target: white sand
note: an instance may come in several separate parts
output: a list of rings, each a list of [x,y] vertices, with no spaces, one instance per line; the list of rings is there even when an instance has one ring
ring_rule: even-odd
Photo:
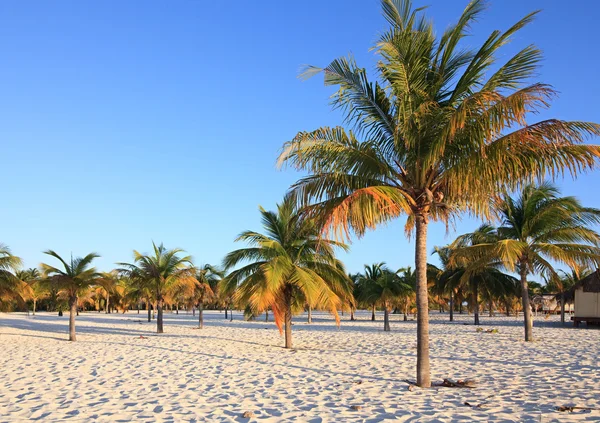
[[[349,322],[347,313],[339,331],[328,316],[315,312],[316,321],[309,326],[301,315],[294,320],[294,351],[281,349],[283,341],[273,323],[242,321],[239,311],[231,323],[220,312],[206,312],[206,329],[194,329],[197,319],[190,314],[166,314],[165,335],[155,336],[155,323],[147,323],[145,313],[111,314],[84,313],[77,318],[78,342],[66,342],[68,318],[40,313],[33,318],[18,314],[0,314],[0,422],[44,421],[161,422],[248,421],[240,416],[247,410],[255,414],[251,421],[300,421],[305,422],[374,421],[509,421],[513,422],[600,421],[600,411],[556,412],[554,406],[567,405],[600,408],[600,330],[562,328],[556,316],[547,321],[536,317],[535,343],[523,343],[521,322],[513,317],[482,318],[483,328],[498,327],[499,334],[477,333],[468,315],[457,316],[457,323],[446,322],[447,316],[431,312],[432,379],[437,382],[444,378],[473,378],[479,383],[476,389],[440,388],[408,391],[405,379],[414,379],[415,368],[416,322],[400,322],[400,316],[393,316],[391,333],[383,333],[380,314],[377,322],[370,322],[368,313],[359,313],[360,322]],[[479,404],[488,399],[480,409],[464,406],[464,402]]]

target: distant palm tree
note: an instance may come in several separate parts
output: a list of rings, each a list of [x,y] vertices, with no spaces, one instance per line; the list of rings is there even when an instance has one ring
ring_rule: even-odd
[[[550,292],[556,292],[560,293],[561,315],[561,322],[565,324],[565,292],[569,290],[582,279],[592,273],[592,269],[585,265],[574,264],[571,268],[569,273],[561,269],[558,270],[556,275],[549,280],[546,287]]]
[[[412,291],[412,287],[408,284],[404,282],[400,276],[386,267],[384,263],[378,263],[371,266],[365,266],[365,273],[360,278],[358,282],[361,286],[361,294],[362,300],[368,303],[379,305],[384,309],[384,331],[390,331],[389,314],[391,308],[399,303],[401,299],[408,297]]]
[[[531,13],[504,32],[495,30],[478,49],[465,48],[461,42],[485,8],[485,0],[471,0],[457,22],[437,37],[432,22],[422,15],[423,8],[413,9],[411,0],[382,0],[383,14],[391,27],[380,36],[373,49],[379,54],[375,80],[350,57],[339,58],[323,69],[310,67],[307,76],[323,71],[326,85],[340,87],[333,97],[333,106],[341,109],[354,131],[324,127],[308,132],[301,132],[285,146],[279,160],[309,173],[291,187],[293,192],[310,215],[318,217],[325,225],[325,231],[362,236],[365,231],[403,215],[407,215],[406,233],[415,232],[415,264],[417,275],[417,385],[430,387],[427,273],[427,230],[429,221],[447,221],[463,211],[485,218],[491,215],[489,196],[507,189],[515,189],[523,182],[568,172],[574,174],[597,167],[600,145],[580,145],[586,138],[600,134],[600,125],[586,122],[571,122],[552,119],[530,124],[527,120],[530,113],[548,107],[555,92],[548,85],[530,82],[541,59],[541,51],[530,45],[499,65],[500,49],[511,41],[511,37],[533,20],[535,13]]]
[[[475,326],[480,324],[479,313],[479,298],[482,290],[487,297],[498,296],[511,292],[516,283],[515,278],[498,270],[502,265],[501,261],[493,257],[486,259],[474,257],[462,257],[458,254],[456,258],[452,256],[467,248],[496,241],[496,229],[488,224],[483,224],[473,232],[458,237],[449,247],[450,255],[450,261],[455,264],[448,266],[454,273],[450,279],[462,286],[462,290],[471,295],[471,305],[473,309]]]
[[[163,316],[163,309],[165,297],[172,286],[182,280],[186,279],[190,280],[194,278],[192,265],[191,256],[180,257],[178,254],[184,251],[180,249],[175,249],[167,250],[161,243],[158,247],[153,241],[153,254],[142,254],[134,250],[134,263],[118,263],[123,267],[119,270],[128,276],[132,279],[144,284],[152,294],[157,304],[157,333],[164,333]]]
[[[196,270],[196,282],[194,292],[194,300],[198,308],[199,316],[199,328],[203,328],[204,326],[203,312],[205,304],[216,296],[212,287],[216,286],[223,279],[223,272],[213,266],[207,264],[202,266]]]
[[[488,235],[492,239],[464,249],[458,256],[472,261],[474,267],[490,261],[500,262],[510,271],[518,271],[520,276],[522,302],[525,326],[525,341],[533,341],[533,326],[529,296],[528,276],[532,273],[540,274],[550,280],[559,277],[550,261],[570,266],[583,265],[596,266],[600,265],[600,235],[589,226],[600,223],[600,210],[583,207],[575,197],[561,197],[557,188],[546,182],[538,186],[530,185],[523,188],[516,198],[504,194],[496,203],[496,209],[501,218],[501,225]]]
[[[223,281],[221,286],[224,292],[235,292],[234,297],[241,306],[249,305],[254,314],[259,314],[270,308],[273,312],[275,322],[280,330],[285,326],[285,348],[292,348],[292,336],[291,329],[292,315],[304,309],[305,304],[329,310],[340,323],[337,311],[341,304],[341,299],[346,297],[350,290],[350,282],[340,261],[335,258],[334,248],[347,249],[346,245],[332,240],[319,238],[319,231],[312,221],[306,220],[298,213],[292,202],[287,199],[277,206],[277,212],[270,212],[260,208],[263,226],[266,234],[250,231],[246,231],[239,235],[236,241],[246,241],[251,247],[236,250],[228,254],[223,261],[224,269],[230,269],[244,262],[244,266],[230,272]]]
[[[35,316],[37,308],[37,302],[48,294],[47,286],[43,282],[40,272],[37,268],[28,268],[30,269],[22,270],[16,273],[16,277],[24,283],[24,289],[27,293],[27,297],[32,300],[32,312]]]
[[[118,270],[114,270],[110,272],[102,272],[96,281],[96,284],[101,287],[105,294],[105,313],[110,313],[110,295],[115,289],[119,281]]]
[[[63,270],[44,263],[40,265],[44,276],[49,284],[58,290],[64,292],[68,299],[70,312],[69,325],[69,341],[76,341],[75,322],[75,317],[77,313],[77,295],[86,289],[95,282],[98,276],[97,269],[91,266],[92,261],[100,256],[95,253],[91,253],[82,258],[75,258],[71,257],[70,262],[65,260],[55,252],[47,249],[44,253],[55,258],[61,262]]]

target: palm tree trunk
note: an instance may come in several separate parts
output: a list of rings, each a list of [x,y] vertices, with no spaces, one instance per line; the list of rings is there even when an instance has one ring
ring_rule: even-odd
[[[351,306],[350,311],[350,319],[351,321],[355,321],[356,320],[354,314],[354,308],[355,307]]]
[[[162,333],[164,332],[163,325],[163,300],[161,296],[157,301],[157,309],[158,313],[157,320],[157,333]]]
[[[35,317],[36,309],[36,300],[34,297],[33,302],[33,314]]]
[[[199,327],[201,330],[204,326],[203,313],[203,304],[201,303],[198,304],[199,323]]]
[[[225,319],[228,319],[228,309],[229,308],[225,307]]]
[[[520,271],[522,302],[524,317],[525,342],[533,341],[533,326],[530,303],[528,292],[527,273],[527,266],[522,259],[519,265]]]
[[[372,314],[371,321],[375,321],[376,320],[375,317],[375,305],[373,305],[372,308]]]
[[[479,317],[479,313],[478,292],[478,285],[476,281],[473,285],[473,296],[472,294],[473,300],[474,324],[478,325],[480,324]]]
[[[265,322],[268,322],[268,310],[265,310]]]
[[[148,322],[151,322],[151,305],[149,299],[146,303],[148,318]]]
[[[449,321],[453,322],[454,304],[454,295],[453,290],[451,290],[450,295],[450,306]]]
[[[389,312],[387,304],[384,304],[384,331],[390,331],[389,316]]]
[[[561,293],[561,322],[564,326],[565,322],[565,296],[564,289]],[[34,302],[34,316],[35,314],[35,300]]]
[[[417,286],[416,288],[417,310],[417,385],[426,388],[431,387],[429,353],[429,323],[428,306],[427,269],[427,224],[426,217],[422,215],[416,215],[415,257],[416,277]]]
[[[309,304],[308,309],[308,317],[307,321],[309,325],[310,324],[312,323],[312,308]]]
[[[76,341],[75,318],[77,311],[77,296],[72,294],[69,298],[69,306],[70,310],[69,323],[69,341]]]
[[[505,300],[506,314],[507,317],[510,317],[510,306],[508,300],[509,299]]]
[[[286,306],[284,319],[285,343],[285,349],[292,349],[292,313],[291,304],[292,302],[291,293],[288,287],[286,294]]]
[[[459,303],[459,314],[463,314],[463,311],[462,298]]]
[[[406,298],[404,306],[404,315],[403,320],[406,321],[408,320],[408,311],[409,305],[408,298]]]
[[[234,321],[233,320],[233,309],[234,308],[230,309],[229,316],[230,314],[230,322]]]
[[[489,301],[489,317],[493,317],[493,303],[491,299]]]
[[[111,313],[110,312],[109,294],[107,290],[106,297],[106,302],[105,309],[106,307],[105,313],[107,314]]]

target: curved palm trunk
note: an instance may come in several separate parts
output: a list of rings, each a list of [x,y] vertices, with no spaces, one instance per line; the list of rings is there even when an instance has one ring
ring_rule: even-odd
[[[384,305],[384,331],[390,331],[389,316],[389,310],[387,305],[388,304]]]
[[[429,320],[428,309],[427,266],[427,222],[424,215],[416,215],[415,257],[416,277],[417,285],[416,289],[417,311],[417,385],[421,387],[431,387],[429,352]]]
[[[77,296],[72,294],[69,298],[69,306],[70,310],[69,323],[69,341],[76,341],[75,321],[75,317],[77,313]]]
[[[474,320],[474,324],[476,325],[480,325],[479,314],[478,291],[478,284],[476,281],[473,285],[473,295],[472,293],[473,299],[473,304]]]
[[[164,332],[163,325],[163,299],[159,298],[157,302],[157,333],[162,333]]]
[[[375,308],[376,308],[374,304],[372,307],[372,314],[371,321],[375,321],[376,320],[375,317]]]
[[[449,321],[453,322],[454,304],[454,295],[453,290],[451,290],[450,295],[450,306],[449,317]]]
[[[524,316],[525,336],[525,341],[533,341],[533,324],[531,312],[530,302],[528,293],[527,272],[527,268],[523,260],[520,264],[520,276],[522,299],[522,303]]]
[[[199,323],[199,327],[201,330],[204,326],[203,313],[203,304],[201,303],[198,304]]]

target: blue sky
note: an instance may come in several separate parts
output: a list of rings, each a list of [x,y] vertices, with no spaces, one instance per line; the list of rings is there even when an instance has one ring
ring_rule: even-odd
[[[385,26],[377,0],[233,1],[45,1],[0,1],[0,52],[4,61],[0,69],[0,137],[3,182],[0,209],[0,241],[6,244],[31,267],[47,259],[41,252],[49,247],[64,255],[83,255],[94,250],[102,255],[96,265],[106,271],[117,261],[130,261],[132,249],[148,251],[153,240],[186,249],[198,263],[218,263],[236,244],[232,241],[241,230],[260,229],[258,205],[271,209],[298,175],[294,170],[277,171],[275,163],[281,145],[299,131],[340,124],[343,117],[328,106],[332,89],[324,87],[320,78],[303,81],[297,77],[303,64],[326,65],[333,59],[351,52],[364,67],[372,68],[375,59],[369,48]],[[600,121],[597,40],[597,20],[600,8],[594,0],[565,3],[558,0],[495,0],[466,43],[476,47],[493,29],[505,29],[529,11],[544,9],[535,22],[517,35],[500,60],[533,42],[544,51],[545,59],[538,80],[552,85],[562,93],[550,110],[538,117]],[[351,253],[341,256],[350,271],[361,270],[364,263],[385,261],[393,268],[413,263],[413,246],[404,236],[402,219],[353,242]],[[577,196],[588,206],[600,207],[597,173],[560,183],[564,193]],[[439,32],[456,20],[467,1],[429,1],[414,4],[431,4],[429,11]],[[442,223],[431,226],[428,246],[441,245],[474,228],[478,223],[464,218],[448,236]]]

